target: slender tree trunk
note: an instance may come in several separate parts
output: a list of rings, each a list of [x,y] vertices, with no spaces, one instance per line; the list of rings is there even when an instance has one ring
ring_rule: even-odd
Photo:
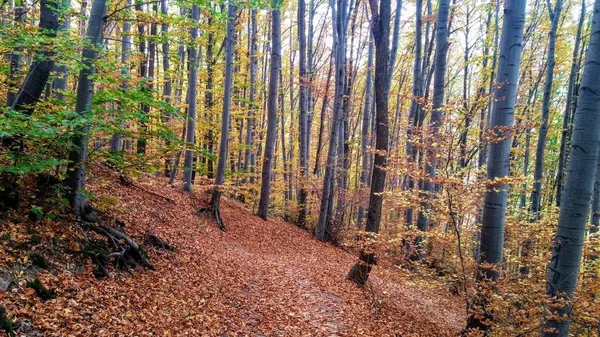
[[[251,157],[254,145],[253,143],[254,135],[254,121],[255,117],[254,115],[256,87],[256,74],[258,65],[257,52],[257,22],[256,17],[257,13],[257,9],[252,9],[250,18],[251,22],[250,43],[250,77],[249,100],[248,116],[246,124],[246,147],[244,157],[243,171],[247,174],[250,170],[251,161]],[[244,182],[247,180],[244,177]]]
[[[598,105],[600,86],[598,79],[600,75],[600,1],[596,1],[594,5],[592,24],[588,49],[578,99],[578,104],[575,116],[570,158],[564,192],[562,197],[557,230],[553,244],[552,257],[549,264],[547,282],[547,295],[557,301],[546,307],[545,323],[542,336],[547,337],[565,337],[569,335],[570,318],[572,310],[572,297],[575,290],[582,258],[587,219],[597,169],[600,139],[600,105]]]
[[[415,57],[413,73],[413,81],[412,96],[407,128],[406,155],[408,163],[414,163],[416,158],[416,150],[413,144],[412,138],[414,134],[414,126],[417,121],[420,114],[420,104],[418,100],[422,95],[422,16],[422,0],[416,0],[416,19],[415,42]],[[408,227],[412,225],[414,216],[414,209],[411,207],[406,210],[405,219],[405,223]],[[409,173],[406,177],[406,189],[410,191],[414,189],[414,179]]]
[[[55,65],[55,72],[57,73],[54,78],[52,86],[55,96],[60,100],[64,100],[64,93],[67,89],[68,75],[68,67],[64,64],[59,65]],[[70,18],[68,14],[62,19],[63,21],[60,29],[68,34],[70,28]],[[61,10],[68,13],[70,9],[71,5],[71,0],[63,0]]]
[[[161,32],[163,41],[162,46],[162,57],[163,79],[163,99],[166,104],[171,105],[171,99],[172,87],[173,81],[170,72],[169,46],[168,29],[168,24],[164,21],[161,26]],[[164,167],[164,176],[168,178],[171,165],[172,158],[169,154],[165,160]],[[163,16],[163,20],[166,20],[168,13],[168,5],[167,0],[161,0],[161,13]],[[171,115],[169,111],[164,111],[163,116],[165,124],[169,126],[171,122]],[[171,143],[168,139],[165,146],[169,147]],[[173,135],[172,131],[170,135]]]
[[[579,69],[579,62],[578,62],[580,50],[581,38],[584,20],[586,15],[586,1],[582,0],[581,9],[575,40],[575,45],[573,50],[566,101],[565,109],[563,117],[562,133],[561,137],[559,157],[558,170],[556,180],[557,180],[556,201],[556,206],[560,206],[561,197],[563,188],[564,175],[564,168],[567,160],[566,156],[569,131],[571,122],[570,117],[574,108],[574,99],[577,73]]]
[[[83,67],[79,73],[75,111],[83,118],[90,119],[92,114],[93,82],[91,77],[95,72],[93,64],[98,55],[98,51],[101,47],[101,38],[104,25],[104,19],[106,12],[106,0],[93,0],[86,36],[91,44],[83,48],[82,55],[82,61]],[[89,213],[85,194],[86,164],[88,152],[89,124],[85,124],[80,131],[75,134],[72,139],[73,147],[69,154],[69,160],[66,179],[67,185],[70,189],[68,197],[72,208],[77,215],[84,217]]]
[[[333,207],[332,202],[335,165],[337,156],[339,131],[340,131],[343,117],[343,98],[345,83],[345,50],[346,28],[345,22],[347,15],[347,0],[342,0],[338,2],[331,1],[330,4],[332,8],[332,19],[334,32],[335,68],[335,89],[333,109],[333,114],[327,159],[326,161],[325,174],[323,181],[323,189],[319,215],[317,223],[316,234],[317,239],[321,241],[329,241],[333,238],[333,234],[329,230],[329,222]]]
[[[140,67],[140,77],[141,77],[148,81],[148,57],[146,49],[145,26],[143,22],[138,23],[139,46],[138,50],[141,56]],[[146,142],[145,133],[147,129],[146,123],[142,120],[140,123],[140,135],[137,141],[137,148],[136,152],[139,154],[145,154],[146,150]],[[150,111],[150,107],[148,104],[142,103],[141,106],[142,113],[146,116],[148,116]],[[136,2],[135,7],[136,11],[139,13],[143,12],[143,8],[144,4],[139,0],[133,0]],[[144,86],[144,90],[147,90],[147,82]]]
[[[370,32],[370,39],[368,53],[367,74],[365,86],[366,86],[365,93],[365,102],[363,110],[363,114],[361,132],[361,164],[360,185],[361,189],[368,187],[369,171],[369,167],[368,162],[370,154],[367,151],[368,140],[369,136],[370,116],[373,92],[372,93],[373,78],[372,80],[373,70],[374,42],[372,33]],[[362,224],[364,216],[364,208],[361,203],[358,210],[357,226],[362,227]],[[388,75],[389,77],[392,71],[388,71]]]
[[[308,193],[305,185],[308,177],[308,162],[307,164],[308,152],[307,144],[308,136],[308,120],[307,116],[308,112],[307,87],[306,80],[307,82],[306,57],[306,43],[305,14],[306,8],[305,0],[298,0],[298,7],[297,15],[298,29],[299,53],[299,74],[300,78],[299,91],[299,141],[299,150],[300,188],[298,198],[299,213],[297,222],[298,226],[302,228],[306,227],[307,205],[307,201]]]
[[[186,148],[184,160],[184,165],[183,190],[190,192],[192,189],[192,174],[194,170],[194,155],[196,119],[197,102],[196,104],[198,69],[198,52],[196,43],[199,35],[199,29],[197,25],[193,25],[190,31],[191,41],[188,60],[189,65],[188,84],[188,108],[187,123]],[[200,16],[200,10],[197,6],[193,5],[191,11],[191,18],[194,23],[198,23]]]
[[[514,121],[514,115],[521,57],[526,1],[522,0],[507,0],[505,4],[499,60],[496,83],[503,83],[495,91],[495,103],[493,107],[490,125],[497,141],[489,146],[490,150],[487,168],[487,178],[491,181],[495,179],[501,179],[509,175],[509,164],[512,128]],[[508,187],[506,182],[496,184],[486,192],[482,218],[481,241],[480,245],[481,250],[476,279],[481,284],[486,280],[496,281],[500,274],[499,268],[503,258],[504,236],[504,226],[507,203]],[[492,318],[483,295],[477,304],[483,312],[471,311],[467,323],[467,328],[478,329],[486,331],[490,328],[488,320]]]
[[[436,29],[436,52],[434,62],[434,72],[433,109],[431,113],[430,120],[431,133],[433,134],[433,142],[439,144],[440,140],[439,129],[443,120],[444,114],[443,108],[444,100],[445,77],[448,47],[448,24],[450,0],[440,0],[439,2]],[[429,222],[428,215],[431,208],[431,201],[434,196],[434,180],[436,175],[437,161],[437,147],[430,146],[428,153],[428,160],[426,164],[426,172],[428,176],[423,182],[423,192],[426,194],[425,199],[421,204],[421,210],[418,216],[417,225],[420,231],[427,231],[429,227]]]
[[[390,0],[380,0],[379,7],[376,0],[370,0],[369,4],[371,9],[372,19],[372,29],[374,37],[376,51],[375,72],[375,82],[376,126],[376,150],[372,178],[368,212],[367,215],[366,232],[379,233],[384,189],[385,185],[388,150],[389,143],[388,110],[389,93],[387,89],[388,85],[390,15]],[[358,262],[352,268],[346,277],[359,285],[364,285],[368,279],[371,268],[376,262],[376,257],[374,253],[361,251]]]
[[[265,149],[263,157],[261,190],[258,211],[258,216],[267,221],[270,196],[272,163],[274,156],[274,146],[277,130],[277,109],[278,85],[281,68],[281,37],[280,0],[273,0],[272,20],[271,51],[270,74],[269,83],[268,104],[267,131]]]
[[[549,34],[549,40],[547,62],[546,75],[542,105],[542,123],[540,127],[536,150],[536,159],[535,164],[533,190],[531,196],[531,204],[530,206],[533,219],[538,221],[541,208],[542,186],[544,155],[548,130],[548,121],[550,113],[551,95],[553,81],[555,61],[555,52],[556,38],[562,6],[562,0],[557,0],[554,9],[549,8],[551,23],[551,28]]]
[[[129,74],[130,65],[129,63],[132,45],[131,30],[131,22],[126,19],[123,23],[122,31],[121,54],[121,73],[122,77],[121,88],[124,92],[127,88],[127,78]],[[121,151],[122,145],[122,136],[120,132],[116,132],[112,135],[110,143],[110,151],[114,153]],[[132,0],[128,0],[127,5],[130,6],[132,5]],[[120,122],[119,124],[121,128],[124,127],[124,122]]]
[[[321,153],[323,146],[324,127],[325,117],[326,110],[329,103],[329,92],[331,80],[331,76],[333,68],[334,55],[331,55],[328,70],[321,109],[320,114],[320,122],[318,136],[318,140],[315,158],[315,164],[313,172],[316,176],[320,176],[321,174],[320,159],[321,161]]]
[[[227,35],[225,49],[226,58],[225,59],[226,66],[225,70],[224,97],[221,128],[221,136],[219,148],[219,154],[215,179],[215,186],[212,193],[211,204],[212,214],[216,221],[219,228],[224,231],[225,227],[220,214],[220,200],[222,192],[221,188],[225,181],[225,172],[228,150],[228,140],[230,119],[231,96],[233,81],[233,66],[234,61],[233,57],[235,45],[235,29],[236,6],[232,3],[228,3]]]
[[[213,153],[214,149],[214,137],[212,125],[213,117],[214,97],[213,99],[214,75],[214,68],[215,62],[213,54],[213,50],[215,42],[212,30],[207,33],[206,59],[207,69],[207,80],[204,101],[207,118],[210,124],[207,132],[205,141],[209,152]],[[214,161],[207,157],[207,176],[212,179],[214,176]],[[208,26],[212,25],[213,19],[211,13],[207,21]]]

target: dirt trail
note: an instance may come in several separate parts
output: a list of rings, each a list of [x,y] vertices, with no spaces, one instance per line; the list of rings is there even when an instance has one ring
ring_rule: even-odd
[[[427,290],[394,282],[375,269],[368,289],[361,289],[343,278],[357,257],[330,245],[319,243],[308,233],[290,224],[276,220],[262,221],[239,203],[226,199],[222,201],[222,214],[227,227],[227,233],[220,232],[208,218],[198,215],[196,210],[209,195],[197,191],[195,201],[177,188],[169,187],[162,178],[143,177],[136,183],[144,188],[172,199],[173,203],[131,187],[121,186],[107,173],[94,179],[93,189],[97,195],[120,199],[121,203],[110,213],[125,222],[134,236],[149,230],[178,247],[178,252],[149,251],[151,261],[155,264],[157,271],[135,271],[133,277],[115,273],[109,280],[94,280],[87,274],[75,276],[65,273],[56,276],[56,281],[61,283],[58,299],[34,306],[34,323],[45,328],[47,336],[332,336],[450,336],[458,334],[464,319],[460,299],[441,295],[441,291]]]

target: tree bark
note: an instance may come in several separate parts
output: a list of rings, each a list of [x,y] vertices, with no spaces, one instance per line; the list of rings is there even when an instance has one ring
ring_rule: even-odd
[[[556,38],[562,6],[562,0],[557,0],[554,9],[549,8],[551,23],[551,28],[549,32],[549,39],[547,63],[545,84],[542,105],[542,123],[539,130],[539,134],[537,143],[535,164],[533,190],[531,196],[531,204],[530,206],[533,220],[538,220],[541,207],[542,187],[544,156],[544,152],[546,144],[546,140],[548,131],[548,121],[550,113],[550,103],[554,72],[555,60]]]
[[[272,163],[274,156],[274,146],[277,130],[277,111],[278,85],[281,68],[281,37],[280,0],[273,0],[272,20],[271,51],[270,74],[269,83],[268,104],[267,131],[265,147],[263,158],[261,190],[258,211],[258,216],[267,221],[270,195],[272,167]]]
[[[234,64],[235,32],[236,5],[229,3],[228,6],[227,35],[225,49],[225,65],[226,63],[225,73],[224,92],[221,129],[221,137],[219,147],[219,154],[215,179],[215,186],[212,193],[211,203],[210,203],[213,216],[215,219],[219,228],[224,231],[225,227],[220,214],[220,202],[222,191],[222,186],[225,181],[225,173],[228,150],[228,140],[230,120],[231,96],[233,81],[233,68]]]
[[[196,98],[197,93],[198,63],[198,55],[197,42],[199,34],[199,28],[195,23],[199,22],[200,15],[200,11],[198,7],[193,4],[191,11],[191,18],[194,24],[190,30],[191,41],[188,60],[189,65],[188,82],[188,108],[186,133],[186,149],[184,159],[183,186],[183,190],[190,192],[192,189],[192,177],[194,170],[194,152],[193,147],[195,146],[196,114],[197,107]]]
[[[546,306],[545,322],[543,332],[544,337],[568,336],[572,309],[572,297],[575,290],[582,258],[588,212],[589,212],[598,160],[600,137],[600,108],[598,104],[600,89],[600,83],[597,79],[600,75],[600,1],[595,1],[589,43],[578,99],[578,104],[574,119],[574,126],[570,158],[564,192],[562,197],[557,230],[553,244],[552,257],[549,263],[547,281],[547,295],[557,302]]]
[[[299,52],[299,75],[300,79],[299,86],[299,131],[298,135],[299,151],[300,186],[298,198],[298,203],[299,211],[297,223],[300,228],[306,228],[307,204],[308,193],[305,186],[308,175],[308,162],[307,164],[308,152],[307,144],[308,136],[308,109],[307,92],[306,47],[306,34],[305,21],[306,7],[305,0],[299,0],[297,14],[298,30]]]
[[[566,101],[564,113],[560,146],[559,159],[557,174],[556,181],[557,179],[556,202],[556,206],[560,207],[560,203],[563,187],[564,175],[564,168],[567,160],[566,156],[569,131],[571,122],[570,118],[574,109],[574,99],[577,73],[579,69],[580,48],[583,25],[586,14],[586,1],[582,0],[581,9],[575,40],[575,45],[573,50]]]
[[[487,178],[491,181],[509,176],[509,164],[512,128],[514,121],[514,115],[521,57],[526,1],[522,0],[507,0],[505,4],[499,60],[496,83],[501,84],[495,91],[495,103],[493,107],[490,126],[497,141],[489,146],[489,153],[487,169]],[[496,281],[500,275],[499,267],[503,257],[505,215],[507,206],[508,186],[506,182],[497,183],[485,193],[480,244],[481,250],[476,278],[480,284],[487,280]],[[488,330],[491,317],[485,302],[483,298],[477,304],[483,312],[483,316],[471,310],[467,324],[467,328]]]
[[[83,118],[86,114],[89,120],[92,113],[93,83],[91,77],[95,72],[93,64],[98,55],[97,51],[101,46],[101,38],[104,25],[104,19],[106,12],[106,4],[107,0],[94,0],[92,4],[86,35],[91,45],[84,47],[82,54],[82,59],[83,67],[79,73],[75,111]],[[73,146],[69,154],[69,160],[66,180],[69,191],[68,198],[73,209],[76,215],[84,217],[88,212],[86,195],[82,192],[85,190],[86,168],[86,164],[88,153],[88,140],[90,128],[89,124],[87,124],[77,131],[72,139]]]
[[[389,93],[387,89],[388,83],[390,16],[390,0],[380,0],[379,5],[376,0],[369,0],[372,17],[372,29],[374,37],[376,51],[375,72],[375,81],[376,129],[376,148],[372,178],[366,227],[366,231],[378,234],[380,225],[383,196],[385,184],[389,141],[388,110]],[[361,251],[358,262],[352,268],[346,277],[359,285],[364,285],[368,279],[371,268],[376,262],[376,257],[374,253]]]

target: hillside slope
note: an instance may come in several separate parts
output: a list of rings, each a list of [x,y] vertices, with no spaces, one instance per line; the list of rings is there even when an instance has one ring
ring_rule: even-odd
[[[427,289],[393,280],[389,273],[383,273],[376,267],[368,286],[363,289],[344,279],[346,273],[355,261],[356,257],[332,245],[319,243],[308,233],[290,224],[275,220],[263,221],[238,202],[227,199],[222,203],[222,214],[228,229],[225,233],[219,231],[207,216],[198,213],[198,209],[206,205],[208,194],[199,191],[194,198],[171,186],[162,178],[143,176],[132,185],[126,186],[118,183],[117,174],[101,169],[92,179],[91,190],[102,200],[119,200],[105,215],[117,217],[125,223],[127,231],[136,238],[149,231],[165,239],[178,248],[175,253],[149,249],[149,256],[157,271],[136,270],[133,277],[127,274],[113,272],[108,279],[96,280],[87,272],[75,275],[56,265],[53,272],[43,276],[43,280],[57,291],[57,298],[43,303],[32,297],[8,306],[15,314],[15,319],[27,317],[48,336],[402,336],[449,336],[458,334],[465,318],[461,299],[447,294],[444,290]],[[21,307],[26,302],[30,307]]]

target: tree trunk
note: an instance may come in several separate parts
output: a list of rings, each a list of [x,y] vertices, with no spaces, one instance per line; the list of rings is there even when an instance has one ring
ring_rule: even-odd
[[[234,61],[233,57],[235,45],[235,29],[236,6],[230,2],[228,5],[227,34],[225,49],[226,58],[225,59],[226,66],[225,71],[224,96],[222,115],[221,132],[221,137],[219,147],[219,154],[215,179],[215,186],[212,193],[211,204],[211,210],[219,228],[224,231],[225,227],[220,214],[220,200],[222,192],[221,188],[225,181],[225,173],[228,150],[228,140],[230,120],[231,96],[233,81],[233,69]]]
[[[280,0],[273,0],[272,20],[271,51],[270,74],[269,83],[268,104],[267,131],[265,147],[263,158],[261,187],[260,198],[258,209],[258,216],[267,221],[270,198],[271,179],[272,163],[274,155],[274,146],[277,130],[277,109],[278,87],[279,77],[281,69],[281,37]]]
[[[199,28],[195,24],[190,30],[191,41],[188,60],[189,65],[188,84],[188,107],[186,134],[186,149],[184,159],[183,186],[183,190],[190,192],[192,189],[192,174],[194,171],[194,154],[196,122],[196,114],[197,106],[196,99],[197,93],[198,63],[198,52],[196,44],[199,34]],[[194,23],[198,22],[200,17],[200,11],[198,7],[193,4],[191,11],[191,18]]]
[[[600,89],[600,83],[597,79],[600,75],[600,1],[596,1],[594,5],[592,24],[589,44],[578,99],[578,104],[574,119],[574,127],[568,171],[564,191],[562,197],[557,230],[553,244],[552,257],[549,263],[547,281],[547,295],[557,301],[546,307],[545,323],[543,333],[545,337],[568,336],[572,306],[572,297],[575,290],[582,258],[587,219],[597,169],[600,138],[600,108],[598,104]]]
[[[124,92],[127,88],[127,78],[129,74],[130,64],[129,65],[132,44],[131,31],[131,22],[126,19],[123,23],[122,31],[121,54],[121,71],[122,79],[121,88]],[[122,145],[122,136],[118,131],[112,135],[110,143],[110,151],[114,153],[121,151]],[[131,6],[132,4],[132,0],[128,0],[126,5]],[[124,122],[119,122],[120,126],[124,128]]]
[[[27,115],[31,115],[34,111],[35,105],[39,100],[54,66],[54,54],[51,50],[43,52],[43,56],[38,55],[30,67],[29,71],[22,84],[12,103],[11,108]],[[40,19],[39,26],[42,31],[45,38],[52,39],[56,37],[59,26],[58,11],[59,13],[58,2],[47,0],[40,1]]]
[[[95,72],[93,64],[98,55],[98,51],[101,47],[101,38],[104,25],[104,19],[106,12],[106,0],[94,0],[92,4],[86,36],[89,40],[90,44],[83,49],[82,54],[82,61],[83,67],[79,73],[75,111],[83,118],[91,119],[92,112],[93,82],[91,77]],[[88,150],[89,124],[85,124],[80,131],[74,135],[72,140],[73,146],[69,154],[69,160],[66,179],[67,185],[70,189],[68,197],[72,208],[76,214],[83,217],[88,213],[85,193],[86,165]]]
[[[445,77],[448,47],[448,37],[449,33],[448,28],[449,8],[450,0],[440,0],[439,2],[436,29],[436,52],[434,62],[434,71],[433,108],[430,118],[430,126],[433,137],[433,143],[439,144],[440,140],[439,129],[443,120],[444,114],[443,110],[444,98]],[[421,210],[418,216],[417,225],[420,231],[427,231],[429,227],[429,222],[428,215],[431,208],[431,201],[434,195],[434,180],[436,175],[437,161],[437,147],[430,146],[428,153],[428,160],[426,164],[426,172],[428,176],[423,182],[423,192],[426,194],[425,199],[421,204]]]
[[[388,81],[390,16],[390,0],[380,0],[379,7],[376,0],[369,0],[372,17],[372,29],[374,37],[376,51],[375,72],[375,81],[376,127],[376,151],[374,157],[374,164],[366,227],[366,232],[379,233],[384,188],[385,186],[388,148],[389,144],[388,107],[389,93],[387,89]],[[375,254],[361,250],[359,260],[352,268],[346,277],[359,285],[364,285],[368,279],[371,268],[376,262]]]
[[[148,81],[148,57],[146,52],[146,48],[145,27],[143,22],[138,23],[139,44],[139,48],[138,50],[141,56],[140,65],[140,77]],[[140,135],[137,141],[137,148],[136,152],[139,154],[145,154],[146,150],[146,144],[145,131],[148,129],[143,119],[140,123]],[[143,103],[141,105],[141,109],[144,116],[148,116],[150,111],[150,105]],[[137,12],[143,12],[143,8],[144,4],[139,0],[135,0],[136,3],[135,8]],[[143,87],[145,91],[147,88],[147,83],[145,83]]]
[[[496,82],[503,84],[495,90],[495,103],[493,107],[490,126],[497,141],[489,146],[490,149],[487,168],[487,178],[491,181],[509,176],[509,164],[512,131],[521,57],[526,1],[522,0],[507,0],[505,4],[499,60]],[[496,184],[486,192],[482,218],[481,241],[480,245],[481,250],[476,279],[481,283],[487,280],[496,281],[500,274],[499,268],[503,257],[504,235],[504,226],[508,192],[508,185],[503,182]],[[482,298],[477,304],[484,313],[471,311],[466,328],[479,329],[486,331],[490,328],[488,320],[492,318],[486,305],[486,300]]]
[[[163,99],[166,104],[171,105],[172,82],[173,82],[170,72],[169,47],[168,30],[168,23],[163,22],[161,26],[161,32],[163,41],[162,46],[162,57],[163,79]],[[169,177],[169,172],[170,170],[172,157],[168,154],[164,164],[164,176]],[[161,0],[161,13],[164,17],[163,20],[165,20],[168,15],[168,7],[167,0]],[[171,115],[169,111],[164,111],[163,116],[165,124],[169,126],[171,119]],[[167,148],[171,144],[168,139],[166,142]],[[170,135],[173,135],[172,131]]]
[[[369,167],[368,162],[370,155],[367,151],[368,140],[369,136],[370,118],[372,99],[373,94],[372,89],[373,82],[372,78],[373,72],[372,68],[373,66],[374,44],[372,32],[369,32],[370,37],[368,53],[367,71],[365,95],[365,101],[363,110],[363,114],[361,132],[361,164],[360,185],[361,189],[368,187],[369,172]],[[361,228],[364,216],[364,208],[361,203],[358,210],[357,227]],[[388,71],[388,77],[392,72]]]
[[[556,206],[560,206],[560,202],[563,188],[564,172],[564,168],[567,160],[566,156],[569,130],[571,122],[570,117],[574,108],[574,99],[577,73],[579,69],[579,63],[581,38],[584,20],[586,15],[586,1],[582,0],[581,11],[579,19],[572,57],[572,62],[569,77],[568,89],[566,99],[565,109],[563,117],[562,133],[561,137],[558,168],[557,175]]]
[[[343,117],[343,97],[346,77],[345,74],[345,50],[346,28],[345,24],[347,7],[347,0],[342,0],[338,2],[330,1],[330,5],[332,9],[332,18],[334,34],[335,68],[335,89],[333,109],[333,114],[327,159],[326,161],[325,174],[323,181],[323,188],[319,216],[317,223],[316,234],[317,239],[321,241],[329,241],[334,237],[329,230],[329,222],[333,207],[332,202],[334,175],[338,146],[338,139]]]
[[[299,150],[300,188],[298,198],[298,203],[299,211],[297,225],[302,228],[306,227],[307,205],[306,206],[308,194],[305,184],[308,177],[308,169],[307,160],[308,154],[307,141],[308,137],[307,100],[307,86],[305,82],[307,81],[306,58],[306,40],[305,17],[305,0],[299,0],[297,14],[298,30],[299,52],[299,74],[300,78],[299,89],[299,131],[298,136]]]
[[[542,123],[539,130],[539,134],[537,143],[534,176],[533,190],[531,196],[531,204],[530,206],[533,220],[538,220],[541,207],[542,187],[544,156],[544,152],[546,144],[546,140],[548,131],[548,121],[550,113],[550,103],[554,72],[555,60],[555,52],[556,38],[559,21],[562,8],[562,0],[557,0],[554,10],[549,8],[551,23],[551,28],[549,34],[549,40],[547,62],[546,75],[542,105]]]
[[[413,145],[412,140],[414,133],[414,126],[420,114],[420,104],[418,100],[422,95],[422,16],[422,0],[416,0],[416,19],[415,42],[415,57],[413,73],[413,81],[412,96],[409,115],[407,128],[406,155],[408,163],[413,163],[416,158],[416,150]],[[406,210],[405,219],[405,223],[408,227],[412,225],[414,216],[414,209],[411,207]],[[414,178],[409,174],[406,175],[406,189],[410,191],[414,189]]]
[[[249,100],[248,116],[246,124],[246,140],[245,138],[246,145],[244,157],[243,171],[246,175],[250,170],[251,160],[251,156],[254,146],[253,142],[254,136],[254,118],[255,120],[254,111],[255,105],[256,83],[256,75],[258,63],[257,54],[257,22],[256,20],[257,10],[252,8],[251,12],[250,53],[250,77]],[[246,178],[242,181],[245,182]]]

